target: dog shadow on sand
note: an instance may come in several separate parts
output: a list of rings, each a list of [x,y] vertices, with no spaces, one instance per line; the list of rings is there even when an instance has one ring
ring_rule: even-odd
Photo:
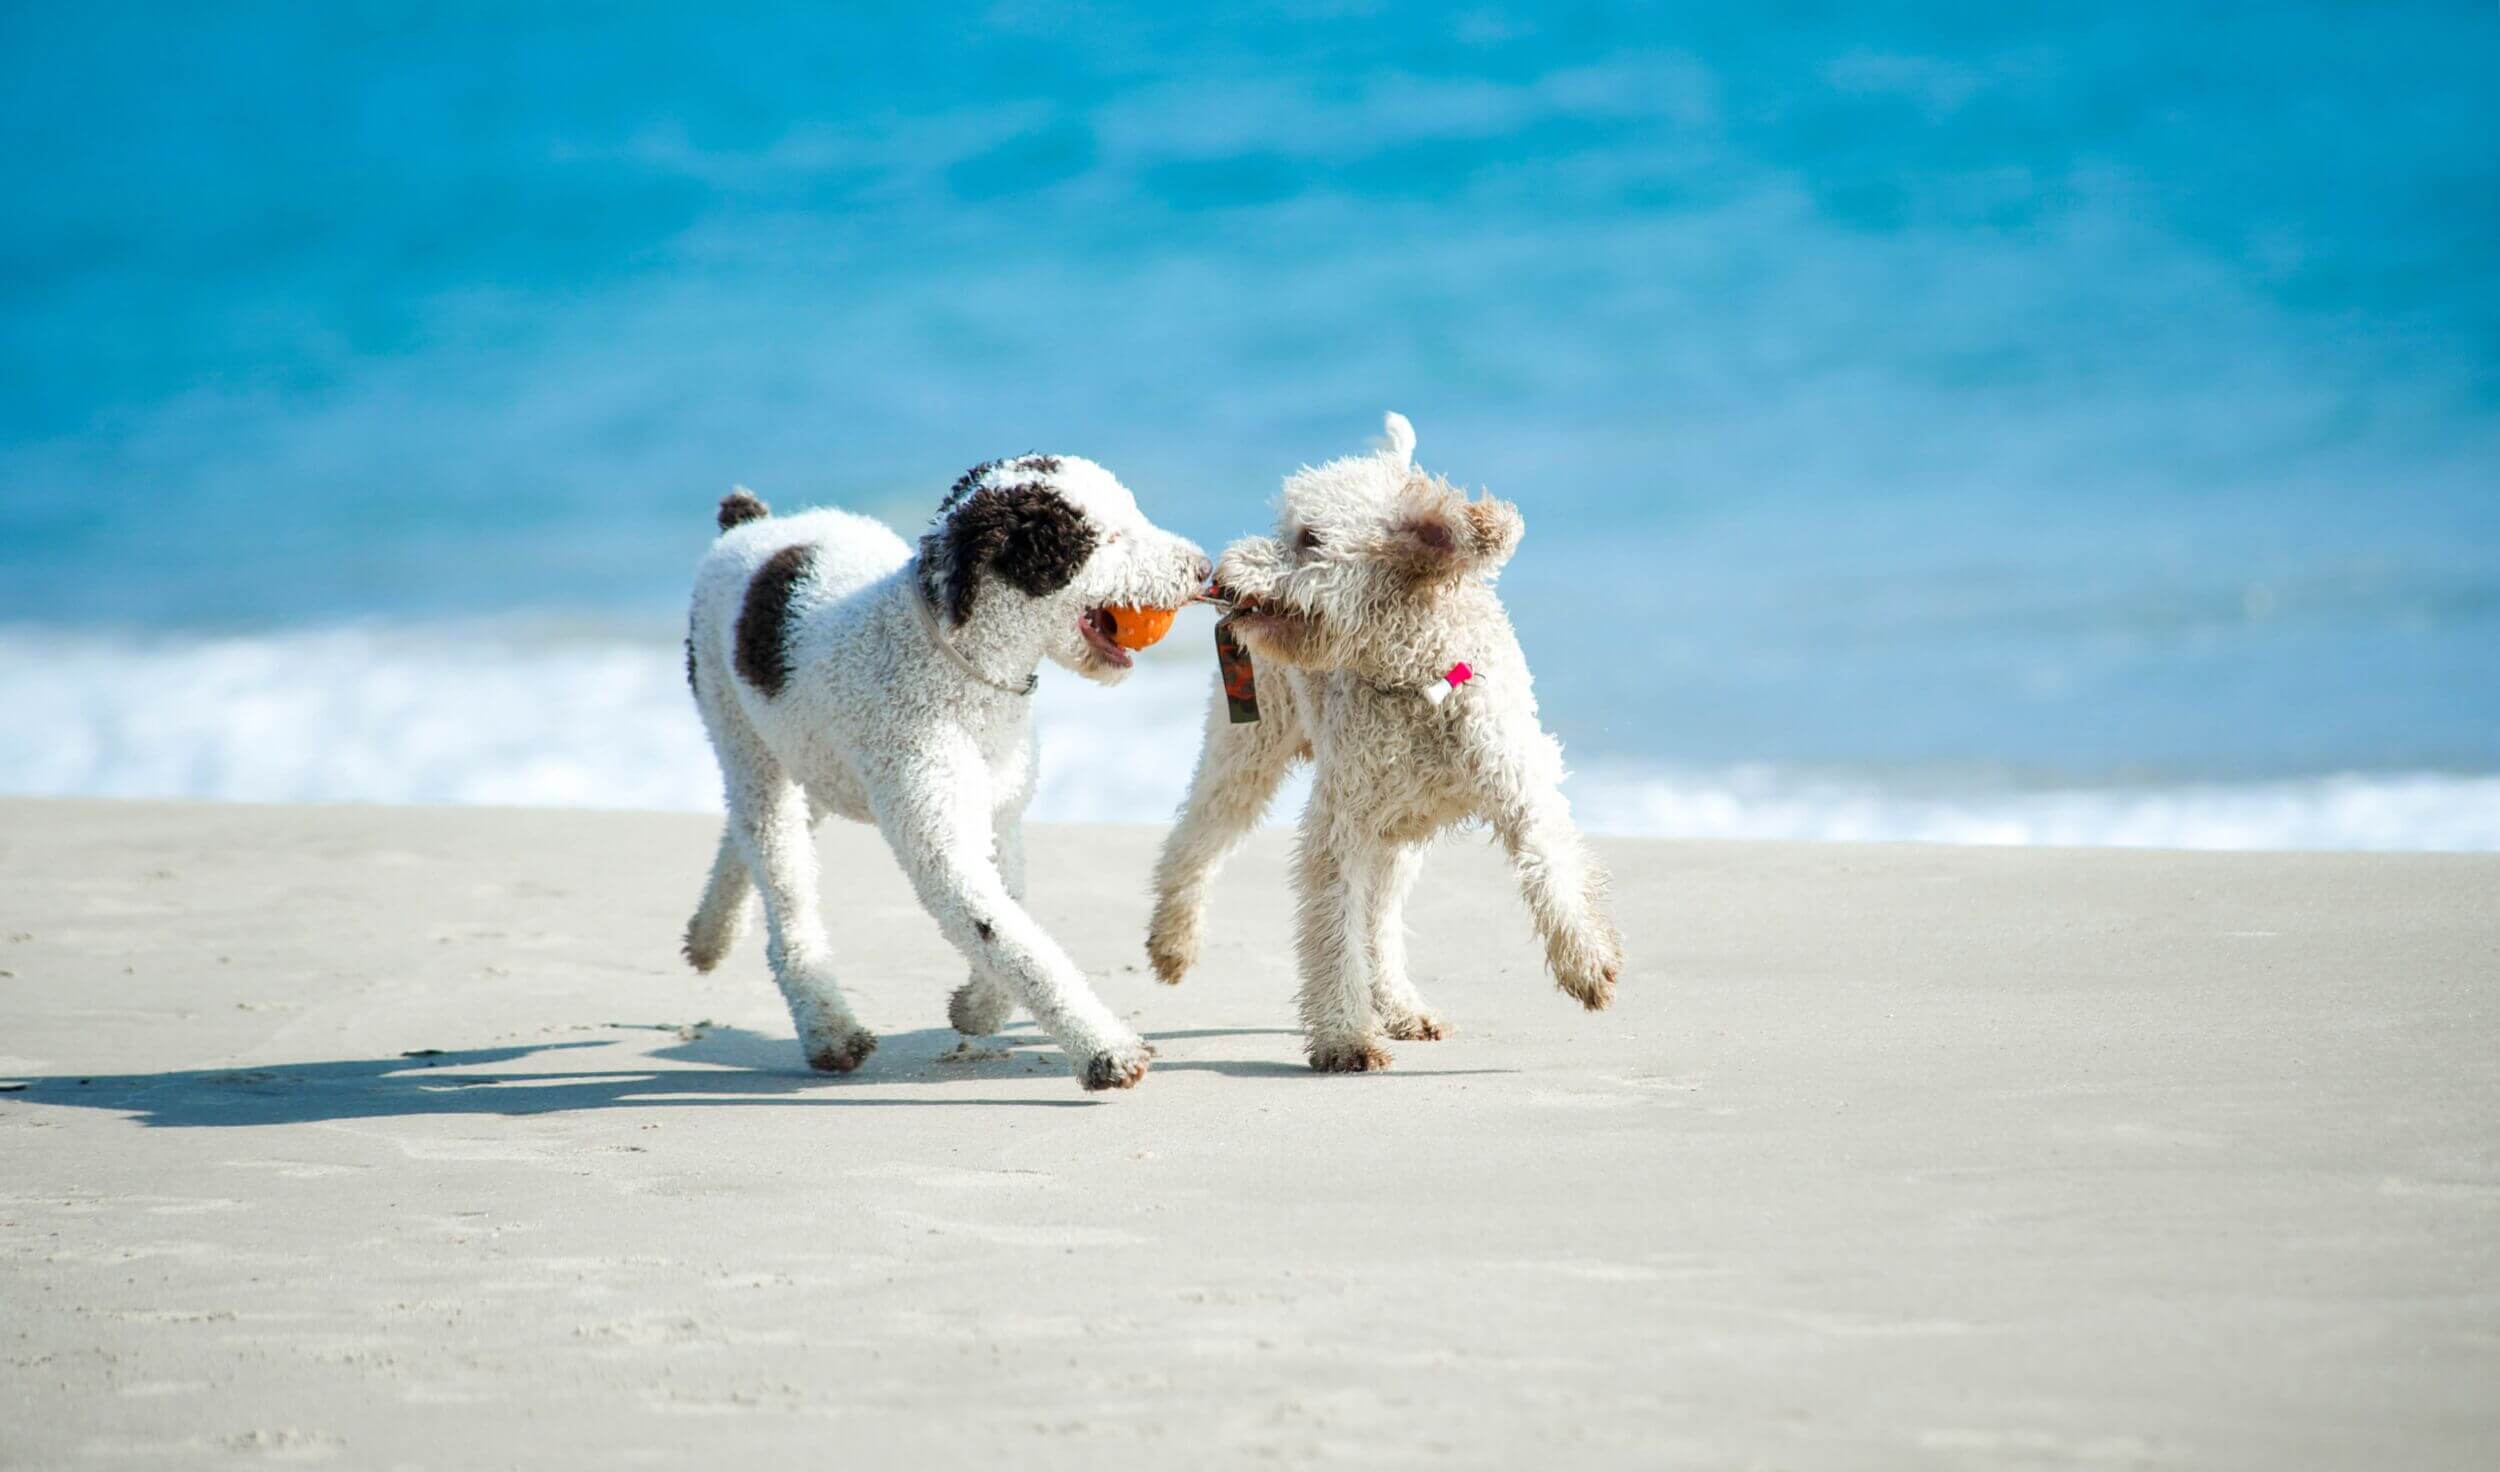
[[[1105,1095],[1079,1093],[1057,1048],[1027,1022],[989,1039],[967,1039],[945,1027],[887,1034],[865,1066],[849,1075],[821,1075],[798,1066],[794,1041],[732,1026],[615,1023],[589,1029],[614,1035],[453,1050],[420,1047],[390,1057],[264,1064],[132,1074],[62,1074],[0,1078],[0,1105],[69,1106],[119,1112],[151,1127],[238,1127],[421,1115],[521,1116],[609,1108],[811,1107],[866,1108],[1088,1108],[1110,1102]],[[1311,1078],[1306,1066],[1282,1061],[1164,1058],[1153,1064],[1155,1073],[1209,1072],[1234,1078]],[[1205,1028],[1145,1034],[1155,1044],[1209,1038],[1295,1035],[1290,1030]],[[966,1095],[964,1086],[1048,1082],[1047,1095]],[[636,1032],[674,1035],[663,1047],[615,1056]],[[1412,1075],[1509,1071],[1414,1069]],[[902,1085],[910,1092],[868,1091],[874,1085]]]

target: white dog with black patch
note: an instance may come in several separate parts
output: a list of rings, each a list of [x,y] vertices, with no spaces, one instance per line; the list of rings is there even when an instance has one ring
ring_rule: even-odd
[[[1540,723],[1527,663],[1492,582],[1525,531],[1516,508],[1487,496],[1471,500],[1413,464],[1414,432],[1405,417],[1388,414],[1386,449],[1301,470],[1286,481],[1276,535],[1246,538],[1227,549],[1217,570],[1217,594],[1235,603],[1223,625],[1255,659],[1255,719],[1234,670],[1214,695],[1194,784],[1159,861],[1148,951],[1160,978],[1176,984],[1197,960],[1211,880],[1296,764],[1314,763],[1314,787],[1300,825],[1295,858],[1301,1009],[1313,1068],[1364,1072],[1390,1063],[1384,1039],[1437,1040],[1446,1030],[1408,978],[1401,908],[1428,839],[1467,819],[1484,819],[1509,852],[1557,985],[1592,1011],[1610,1004],[1624,963],[1622,941],[1605,908],[1606,877],[1570,818],[1560,746]]]
[[[827,813],[876,824],[946,936],[970,960],[971,978],[951,999],[950,1021],[967,1035],[994,1033],[1019,1002],[1066,1051],[1086,1089],[1133,1087],[1146,1072],[1150,1048],[1093,993],[1081,971],[1025,910],[1021,822],[1036,773],[1031,693],[1044,658],[1100,683],[1116,683],[1132,665],[1106,610],[1117,606],[1178,607],[1204,591],[1212,568],[1200,548],[1149,523],[1117,478],[1083,458],[1031,455],[978,465],[954,485],[916,553],[882,523],[830,508],[780,518],[742,488],[719,505],[720,536],[697,570],[688,638],[688,679],[723,774],[728,817],[705,895],[686,932],[685,956],[708,972],[734,943],[760,890],[768,929],[768,958],[811,1068],[840,1073],[857,1067],[876,1045],[842,997],[818,903],[813,823]]]

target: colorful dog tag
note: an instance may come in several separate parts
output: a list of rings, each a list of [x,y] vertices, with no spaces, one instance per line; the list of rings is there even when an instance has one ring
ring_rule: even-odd
[[[1220,619],[1214,627],[1219,670],[1227,700],[1231,723],[1239,724],[1257,722],[1260,718],[1255,686],[1255,674],[1251,654],[1232,634],[1229,619]]]

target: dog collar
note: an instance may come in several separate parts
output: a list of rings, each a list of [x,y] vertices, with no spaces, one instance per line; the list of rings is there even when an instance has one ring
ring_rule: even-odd
[[[1421,687],[1385,684],[1357,676],[1368,687],[1383,694],[1419,694],[1429,706],[1441,706],[1457,688],[1465,684],[1482,682],[1487,678],[1463,661],[1454,663],[1431,681]]]
[[[1030,696],[1038,685],[1038,669],[1028,673],[1020,686],[1002,682],[983,672],[953,644],[944,631],[916,567],[908,580],[911,591],[910,602],[921,625],[933,644],[963,672],[982,684],[1011,695]]]

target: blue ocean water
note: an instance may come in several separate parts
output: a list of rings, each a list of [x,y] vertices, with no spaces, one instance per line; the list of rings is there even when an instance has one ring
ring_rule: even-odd
[[[1282,472],[1363,445],[1388,407],[1416,420],[1425,464],[1519,502],[1531,532],[1505,586],[1593,824],[1642,831],[2339,846],[2500,846],[2500,18],[2491,6],[1308,7],[1180,14],[1005,3],[971,18],[779,8],[9,7],[0,17],[0,645],[0,788],[225,796],[704,804],[711,780],[669,671],[676,607],[720,490],[742,480],[778,503],[840,502],[914,528],[965,463],[1037,446],[1101,458],[1167,523],[1212,545],[1259,525]],[[1133,690],[1053,696],[1046,812],[1150,819],[1168,810],[1188,751],[1112,781],[1085,761],[1140,728],[1186,747],[1204,634],[1188,624]]]

